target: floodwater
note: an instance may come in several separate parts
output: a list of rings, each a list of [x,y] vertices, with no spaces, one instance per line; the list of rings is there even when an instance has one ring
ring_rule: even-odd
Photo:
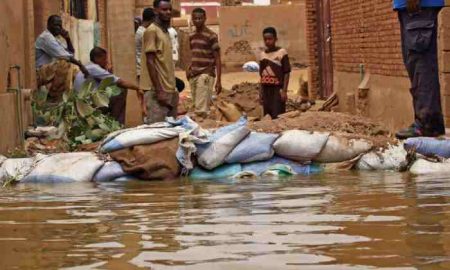
[[[137,182],[101,184],[81,183],[66,185],[24,185],[2,190],[0,194],[0,269],[239,269],[408,269],[450,269],[450,178],[437,176],[417,177],[395,173],[344,173],[279,180],[270,179],[236,182],[194,182],[182,179],[168,182]]]

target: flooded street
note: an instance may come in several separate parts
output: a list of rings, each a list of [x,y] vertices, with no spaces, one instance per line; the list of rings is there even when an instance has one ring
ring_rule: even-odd
[[[0,269],[256,269],[450,269],[450,179],[436,176],[413,177],[396,173],[350,173],[337,175],[331,174],[282,180],[266,180],[238,182],[193,182],[186,180],[167,182],[136,182],[99,184],[91,183],[46,186],[25,185],[3,190],[0,195]]]

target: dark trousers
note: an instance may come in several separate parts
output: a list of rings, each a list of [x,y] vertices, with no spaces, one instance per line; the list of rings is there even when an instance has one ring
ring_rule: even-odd
[[[121,124],[125,124],[126,108],[127,95],[127,91],[126,89],[122,89],[122,93],[120,95],[113,97],[110,99],[109,114],[116,120]]]
[[[424,9],[419,12],[410,15],[405,9],[398,12],[401,28],[401,35],[403,59],[411,82],[411,87],[410,91],[413,99],[413,104],[415,116],[415,126],[423,130],[427,135],[445,134],[445,129],[441,104],[439,76],[437,48],[437,19],[440,9]]]
[[[264,115],[265,115],[269,114],[272,118],[273,119],[277,119],[280,114],[284,114],[286,111],[286,102],[282,101],[281,96],[282,87],[280,86],[272,86],[262,85],[262,90],[261,88],[262,93],[263,105]]]

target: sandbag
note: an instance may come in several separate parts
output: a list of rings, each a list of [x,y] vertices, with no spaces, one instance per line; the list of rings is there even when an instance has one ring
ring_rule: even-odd
[[[114,161],[109,161],[111,162],[106,162],[102,167],[96,174],[94,177],[94,181],[97,182],[109,182],[113,181],[118,178],[125,177],[127,176],[127,174],[122,168],[120,164]]]
[[[196,146],[198,147],[197,151],[198,161],[201,166],[209,170],[211,170],[223,164],[228,154],[251,132],[247,126],[247,121],[245,118],[241,118],[238,122],[221,128],[217,130],[211,135],[209,143]]]
[[[415,161],[413,165],[411,166],[410,171],[413,174],[419,175],[428,174],[450,174],[450,160],[447,160],[443,162],[433,162],[423,159],[417,159],[419,160]]]
[[[362,156],[359,160],[356,165],[356,169],[361,170],[391,170],[398,171],[403,163],[406,161],[406,157],[407,153],[404,148],[402,144],[400,145],[390,146],[383,151],[373,151],[366,154]]]
[[[87,152],[75,152],[73,153],[63,153],[44,156],[46,155],[37,155],[34,167],[28,175],[23,178],[21,182],[50,183],[75,182],[92,181],[97,171],[102,167],[104,163],[95,153]]]
[[[178,138],[161,141],[153,144],[145,145],[138,145],[109,153],[112,159],[119,163],[124,171],[128,174],[132,175],[142,180],[155,180],[172,179],[178,177],[180,173],[180,166],[176,157],[176,153],[178,148]]]
[[[284,165],[288,165],[296,174],[303,175],[307,175],[316,174],[322,172],[323,168],[321,166],[313,164],[307,165],[303,165],[299,163],[276,156],[271,159],[267,161],[249,163],[243,165],[243,171],[248,172],[252,172],[259,176],[261,175],[271,167],[278,164]]]
[[[13,179],[19,181],[30,172],[33,166],[34,162],[34,158],[25,158],[7,159],[0,155],[0,183],[6,181]]]
[[[114,138],[107,137],[101,147],[100,151],[103,153],[109,153],[118,150],[138,145],[143,145],[155,143],[161,141],[178,137],[180,133],[185,131],[185,129],[181,127],[176,127],[172,128],[139,128],[131,129],[126,132],[122,132],[117,134]]]
[[[350,160],[360,155],[369,151],[373,146],[370,142],[363,139],[349,139],[335,135],[331,135],[328,139],[327,143],[323,149],[317,157],[313,159],[315,162],[324,163],[336,163],[345,161]]]
[[[326,133],[313,132],[300,130],[292,130],[284,132],[280,138],[276,141],[274,145],[275,153],[279,156],[292,160],[303,162],[311,161],[320,153],[326,144],[330,135]]]
[[[446,158],[450,158],[450,140],[422,137],[417,138],[412,138],[408,139],[404,142],[404,146],[406,150],[415,149],[416,152],[425,156],[436,156]]]
[[[213,170],[206,170],[200,167],[197,167],[192,170],[189,175],[189,178],[195,180],[207,180],[224,179],[232,177],[236,175],[242,171],[242,168],[241,164],[227,164],[216,168]]]
[[[223,101],[222,101],[217,104],[217,107],[222,114],[225,118],[227,122],[235,122],[239,120],[242,115],[241,113],[235,104],[230,103]]]
[[[273,145],[279,136],[278,134],[270,134],[264,133],[252,132],[242,141],[235,148],[227,157],[225,161],[227,163],[246,163],[258,161],[262,161],[267,160],[272,158],[274,154]]]

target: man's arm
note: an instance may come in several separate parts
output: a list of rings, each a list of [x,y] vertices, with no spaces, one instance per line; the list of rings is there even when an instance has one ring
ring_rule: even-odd
[[[290,77],[290,73],[285,73],[284,76],[283,85],[283,89],[281,95],[283,101],[286,102],[287,100],[287,95],[289,83]]]
[[[216,77],[217,75],[216,82],[216,93],[219,94],[221,93],[222,89],[221,79],[222,75],[222,66],[221,62],[220,49],[214,51],[215,62],[216,68]]]
[[[167,100],[165,92],[160,81],[158,77],[158,72],[155,67],[156,63],[155,58],[156,60],[156,53],[154,52],[147,52],[146,55],[147,72],[149,73],[149,76],[154,87],[156,92],[157,100],[164,105],[167,106],[171,107],[171,106]]]
[[[69,33],[69,32],[64,29],[63,28],[61,35],[65,40],[67,44],[68,48],[67,48],[70,53],[75,54],[75,50],[72,43]]]
[[[284,74],[283,81],[283,87],[281,95],[283,102],[286,102],[287,100],[287,95],[290,77],[291,67],[288,55],[284,55],[281,61],[282,65],[282,69]]]

